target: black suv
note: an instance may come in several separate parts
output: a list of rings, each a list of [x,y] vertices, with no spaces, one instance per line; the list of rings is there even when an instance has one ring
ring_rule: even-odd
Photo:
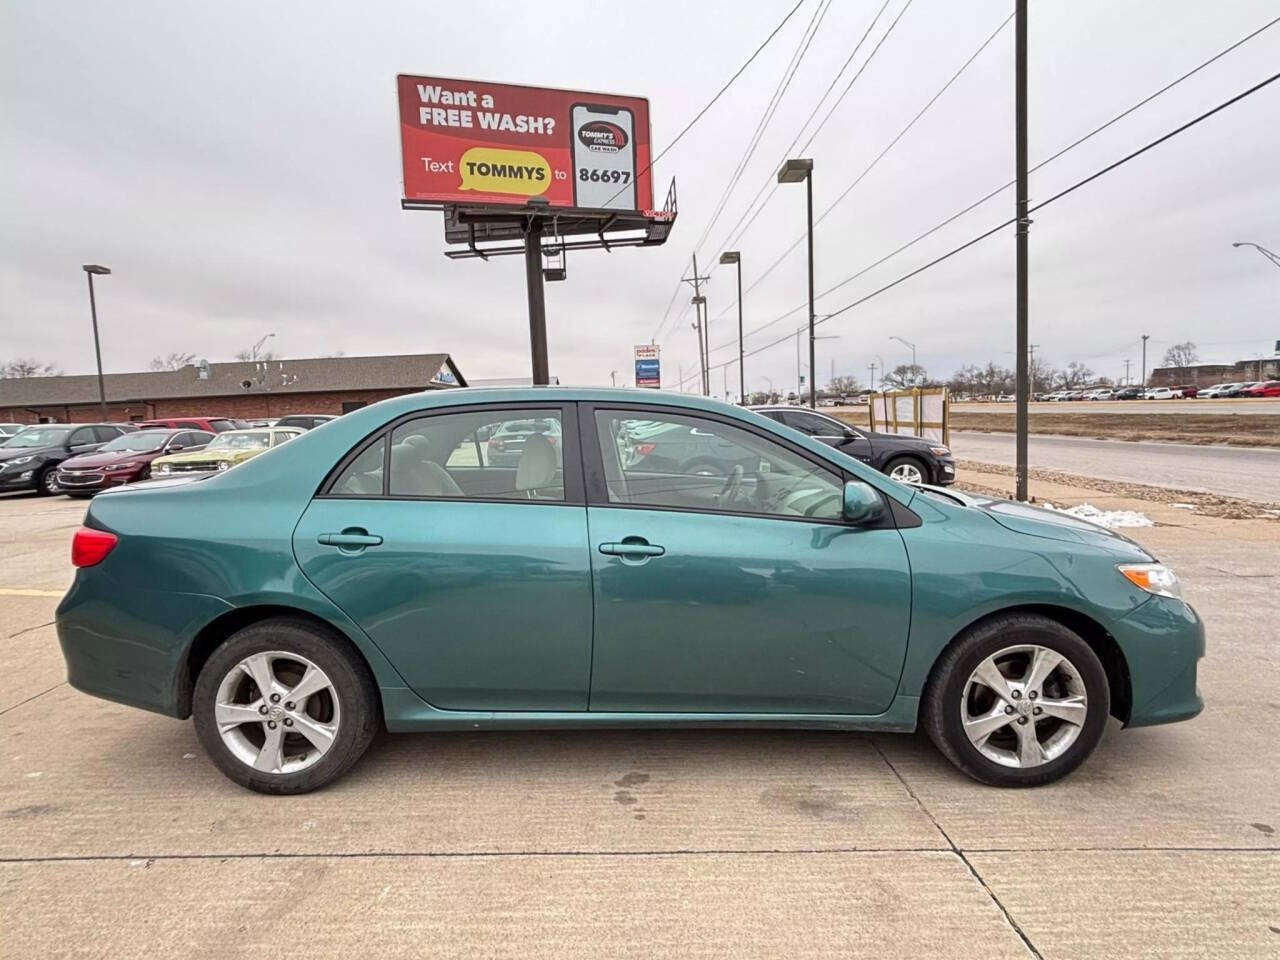
[[[96,423],[92,424],[45,424],[28,427],[0,443],[0,492],[34,490],[43,495],[60,493],[57,481],[57,468],[63,461],[80,454],[90,453],[124,433],[136,430],[133,424]]]
[[[806,408],[783,406],[762,406],[750,408],[765,416],[835,448],[902,482],[917,484],[948,485],[955,481],[955,459],[947,446],[922,438],[878,432],[853,427],[842,421]]]

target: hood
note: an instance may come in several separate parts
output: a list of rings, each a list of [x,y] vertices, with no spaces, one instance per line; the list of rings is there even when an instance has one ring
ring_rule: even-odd
[[[1011,500],[966,494],[951,488],[925,487],[985,514],[998,524],[1013,532],[1055,540],[1098,547],[1132,558],[1137,562],[1147,562],[1155,560],[1141,545],[1114,530],[1056,511]]]
[[[207,447],[203,449],[188,451],[157,458],[157,462],[173,463],[182,462],[200,462],[224,460],[234,463],[238,463],[255,455],[262,452],[264,448],[258,448],[239,450],[228,449],[210,450]]]
[[[61,466],[68,469],[79,469],[99,467],[122,462],[134,461],[140,463],[149,461],[157,455],[155,451],[142,452],[138,451],[111,451],[77,455],[64,461]]]
[[[43,455],[56,452],[64,452],[65,448],[59,445],[36,447],[0,447],[0,462],[6,461],[20,457]]]

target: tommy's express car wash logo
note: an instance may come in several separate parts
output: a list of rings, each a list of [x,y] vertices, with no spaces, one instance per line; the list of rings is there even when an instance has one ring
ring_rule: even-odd
[[[578,138],[588,149],[598,152],[611,154],[619,152],[628,145],[628,135],[620,126],[604,121],[593,121],[583,125],[578,132]]]

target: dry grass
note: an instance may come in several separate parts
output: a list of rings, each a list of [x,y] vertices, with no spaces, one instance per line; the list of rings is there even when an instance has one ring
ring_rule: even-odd
[[[1240,446],[1280,446],[1280,415],[1264,414],[1239,415],[1233,414],[1130,414],[1044,413],[1034,412],[1029,415],[1030,433],[1039,434],[1135,441],[1158,441],[1197,444],[1224,444]],[[951,415],[951,429],[959,431],[1012,432],[1014,428],[1014,414],[1010,412],[953,411]]]

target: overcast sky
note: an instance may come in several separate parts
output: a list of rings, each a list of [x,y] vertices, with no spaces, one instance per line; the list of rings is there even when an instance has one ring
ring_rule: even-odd
[[[402,212],[395,74],[404,72],[632,94],[650,98],[655,146],[661,150],[759,44],[794,2],[488,3],[460,7],[414,2],[88,2],[7,0],[0,9],[3,139],[0,149],[0,360],[31,355],[78,374],[94,369],[82,262],[106,263],[115,273],[98,284],[105,370],[143,370],[153,356],[179,350],[222,361],[270,331],[284,356],[449,351],[468,377],[528,375],[528,327],[521,260],[448,261],[438,213]],[[1230,242],[1247,239],[1280,250],[1280,82],[1036,215],[1031,234],[1031,338],[1051,363],[1079,360],[1114,378],[1140,359],[1139,334],[1151,333],[1149,366],[1175,341],[1195,340],[1203,359],[1230,361],[1267,350],[1280,335],[1280,268]],[[570,383],[630,382],[631,346],[652,338],[715,206],[820,0],[808,0],[715,108],[655,166],[655,194],[677,178],[680,216],[665,247],[571,254],[567,282],[547,285],[551,372]],[[1030,19],[1030,154],[1034,164],[1280,13],[1278,0],[1035,0]],[[817,288],[823,291],[1013,177],[1012,25],[816,229]],[[834,369],[866,380],[868,363],[910,360],[892,333],[917,343],[920,364],[943,377],[965,362],[1014,364],[1013,233],[1005,232],[821,327],[819,383]],[[915,0],[811,145],[817,210],[825,210],[1011,11],[1013,0]],[[1280,60],[1280,25],[1031,177],[1034,203],[1273,73]],[[714,263],[731,227],[772,171],[884,0],[834,0],[725,212],[698,253]],[[1012,189],[909,250],[818,301],[827,314],[1013,214]],[[783,185],[737,244],[748,284],[804,232],[804,188]],[[802,304],[807,293],[803,243],[744,298],[748,331]],[[666,381],[696,363],[684,292],[660,334]],[[794,341],[747,358],[748,388],[795,383]],[[731,268],[717,268],[708,288],[713,348],[735,336]],[[907,0],[893,0],[837,89],[838,93]],[[749,350],[794,329],[803,311],[746,341]]]

